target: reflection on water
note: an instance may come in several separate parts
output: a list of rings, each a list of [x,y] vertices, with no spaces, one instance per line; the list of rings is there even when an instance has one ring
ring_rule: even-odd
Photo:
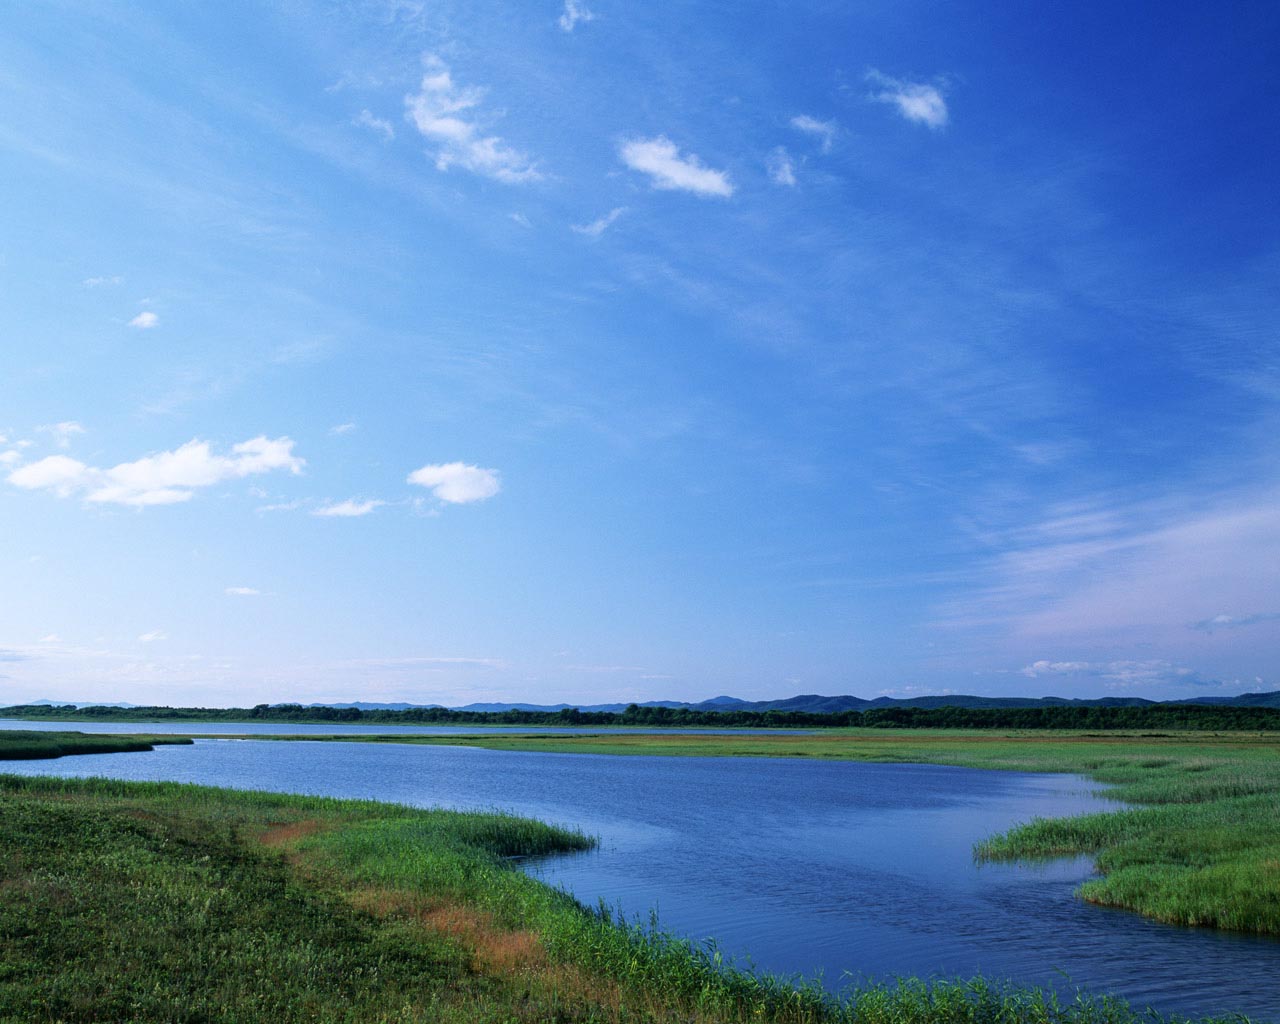
[[[389,800],[417,805],[505,809],[583,828],[602,837],[601,850],[530,865],[530,870],[593,905],[602,900],[640,918],[655,906],[665,928],[699,939],[714,937],[725,952],[746,955],[761,969],[782,973],[822,974],[830,988],[868,977],[984,975],[1034,984],[1120,995],[1136,1006],[1195,1016],[1236,1011],[1264,1020],[1280,1018],[1280,941],[1158,925],[1128,913],[1103,910],[1073,899],[1072,891],[1091,871],[1088,860],[1059,861],[1042,867],[973,864],[973,842],[1036,815],[1062,815],[1113,807],[1085,779],[920,765],[888,765],[772,759],[660,758],[486,751],[473,748],[343,743],[207,741],[145,753],[85,756],[3,766],[25,774],[102,775]]]

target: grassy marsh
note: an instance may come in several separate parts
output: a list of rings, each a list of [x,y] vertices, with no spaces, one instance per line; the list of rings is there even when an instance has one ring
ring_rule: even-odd
[[[17,730],[0,730],[0,760],[26,760],[55,758],[72,755],[151,751],[157,744],[191,744],[190,738],[167,736],[123,736],[88,734],[76,732]]]
[[[1094,903],[1128,909],[1168,923],[1280,935],[1280,737],[1273,733],[1072,733],[867,729],[830,731],[806,735],[715,734],[547,734],[460,736],[360,737],[371,742],[462,744],[502,750],[676,756],[802,757],[882,762],[932,763],[992,769],[1083,774],[1114,787],[1111,795],[1140,807],[1067,819],[1036,820],[981,843],[975,855],[988,860],[1034,859],[1076,854],[1093,854],[1103,877],[1086,883],[1078,894]]]
[[[0,1021],[479,1022],[782,1022],[792,1024],[1125,1024],[1150,1019],[1108,999],[1059,1001],[1054,996],[975,980],[927,984],[911,981],[860,989],[839,1002],[817,987],[726,968],[715,952],[665,935],[649,925],[615,921],[512,869],[509,857],[586,848],[593,841],[580,833],[507,816],[418,810],[386,804],[230,791],[182,785],[0,776],[0,890]]]

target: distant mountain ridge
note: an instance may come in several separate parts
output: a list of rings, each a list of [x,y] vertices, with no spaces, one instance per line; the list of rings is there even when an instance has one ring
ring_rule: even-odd
[[[719,696],[698,702],[666,700],[638,702],[639,707],[683,708],[698,711],[793,711],[809,713],[838,713],[846,711],[896,707],[938,708],[945,707],[978,708],[1008,708],[1070,706],[1085,707],[1138,707],[1165,704],[1190,704],[1220,706],[1280,708],[1280,690],[1223,697],[1204,697],[1158,701],[1137,697],[1071,698],[1055,697],[994,697],[971,695],[937,695],[908,698],[880,697],[869,699],[848,695],[831,696],[804,694],[776,700],[750,701],[728,696]],[[616,713],[624,711],[631,704],[619,702],[586,705],[563,703],[546,705],[518,702],[514,703],[475,703],[449,708],[454,710],[485,713],[511,711],[556,712],[572,708],[585,712]],[[348,702],[344,703],[317,703],[306,705],[312,707],[357,708],[361,710],[404,710],[445,706],[437,704]]]
[[[1230,707],[1280,708],[1280,690],[1219,697],[1215,696],[1157,701],[1139,697],[1067,698],[1053,696],[1039,697],[996,697],[972,695],[936,695],[907,698],[880,697],[869,699],[848,695],[827,696],[815,694],[803,694],[775,700],[751,701],[724,695],[697,702],[666,700],[636,702],[639,708],[686,709],[699,712],[717,711],[740,712],[788,711],[815,714],[837,714],[848,711],[890,708],[915,708],[930,709],[950,707],[978,709],[1057,707],[1136,707],[1184,704]],[[520,711],[553,713],[575,708],[582,712],[621,713],[631,706],[630,702],[590,704],[538,704],[526,702],[499,703],[493,702],[451,706],[448,710],[481,713]],[[301,706],[310,708],[357,709],[364,711],[402,711],[448,707],[437,703],[353,701],[349,702],[314,702]],[[131,708],[138,706],[124,702],[60,701],[45,699],[31,702],[25,706]]]

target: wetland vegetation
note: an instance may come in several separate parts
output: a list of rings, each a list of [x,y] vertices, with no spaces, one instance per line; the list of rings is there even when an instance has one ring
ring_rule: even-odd
[[[836,999],[816,985],[754,975],[725,965],[715,950],[665,935],[650,924],[618,921],[606,912],[591,911],[512,867],[512,858],[587,848],[594,840],[582,833],[503,815],[420,810],[380,803],[221,790],[186,785],[0,776],[0,854],[5,898],[0,903],[0,1021],[265,1021],[620,1022],[794,1022],[798,1024],[1126,1024],[1151,1018],[1112,1000],[1071,999],[974,980],[927,984],[911,981],[861,988]]]
[[[1280,737],[1272,733],[1013,733],[969,730],[893,732],[871,729],[834,731],[809,735],[693,734],[621,734],[362,737],[369,742],[464,744],[502,750],[675,756],[804,757],[863,761],[931,763],[1004,770],[1078,773],[1114,787],[1110,795],[1136,806],[1132,809],[1071,818],[1033,821],[981,844],[976,854],[988,860],[1034,859],[1079,854],[1093,855],[1103,876],[1083,884],[1079,894],[1090,902],[1133,910],[1163,922],[1280,935]]]
[[[152,750],[156,744],[191,744],[191,740],[183,737],[165,736],[128,736],[98,735],[75,732],[41,732],[25,730],[0,730],[0,760],[26,760],[54,758],[73,755],[107,753],[140,752]]]

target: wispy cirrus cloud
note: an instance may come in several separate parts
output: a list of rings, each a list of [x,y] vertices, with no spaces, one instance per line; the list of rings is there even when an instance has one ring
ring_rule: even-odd
[[[1229,685],[1222,680],[1206,678],[1193,669],[1161,659],[1097,661],[1052,661],[1043,658],[1020,669],[1020,674],[1031,679],[1054,678],[1081,678],[1100,681],[1109,689],[1116,690],[1174,686],[1206,688],[1214,688]]]
[[[772,182],[778,185],[785,186],[795,186],[797,182],[792,161],[785,147],[779,146],[772,151],[766,159],[766,169]]]
[[[36,427],[37,431],[49,434],[58,448],[65,449],[70,447],[73,438],[86,432],[84,427],[78,421],[63,421],[52,425]]]
[[[95,276],[87,278],[82,282],[85,287],[92,288],[107,286],[116,286],[124,283],[124,277],[120,275],[110,275],[108,276]]]
[[[558,20],[559,27],[566,33],[572,32],[578,23],[594,21],[596,15],[584,5],[574,0],[565,0],[563,10]]]
[[[866,75],[866,80],[878,89],[870,96],[873,100],[891,105],[907,120],[925,125],[935,130],[945,127],[949,119],[949,112],[945,98],[939,86],[896,79],[871,68]]]
[[[229,596],[239,596],[243,597],[252,596],[258,596],[262,593],[256,588],[244,586],[230,586],[225,588],[224,593]]]
[[[1237,629],[1262,623],[1280,620],[1280,612],[1239,615],[1219,614],[1192,624],[1191,628],[1211,633],[1223,629]]]
[[[321,517],[354,518],[368,515],[388,503],[382,500],[376,499],[361,500],[349,499],[343,501],[322,505],[312,510],[311,515]]]
[[[409,474],[407,482],[428,488],[437,499],[452,504],[464,504],[485,500],[497,494],[501,488],[500,474],[497,470],[483,468],[458,462],[426,465]]]
[[[1254,613],[1235,616],[1216,612],[1222,608],[1280,608],[1280,579],[1273,567],[1280,564],[1280,488],[1222,496],[1212,503],[1177,494],[1163,501],[1130,503],[1104,499],[1052,511],[1040,521],[1003,534],[984,537],[982,543],[1005,549],[973,574],[982,585],[950,603],[948,620],[957,626],[998,629],[1015,638],[1115,644],[1136,636],[1158,637],[1164,645],[1189,643],[1188,626],[1203,632],[1280,621],[1280,615]]]
[[[805,134],[815,137],[819,140],[821,152],[826,153],[830,152],[839,127],[835,121],[825,121],[806,115],[797,115],[791,119],[790,124],[794,129]]]
[[[362,109],[358,115],[353,119],[352,123],[357,126],[369,129],[382,137],[386,142],[395,139],[395,129],[390,121],[376,116],[367,109]]]
[[[651,138],[637,138],[624,141],[619,147],[619,156],[625,165],[648,176],[653,187],[660,190],[684,191],[707,197],[730,198],[734,193],[735,189],[726,172],[706,167],[696,154],[682,155],[676,145],[664,135]]]
[[[611,210],[606,214],[591,222],[583,225],[571,225],[571,231],[592,238],[597,238],[616,222],[626,211],[626,207],[619,207]]]
[[[487,92],[482,88],[457,86],[447,65],[433,54],[424,58],[427,67],[418,92],[405,97],[407,117],[423,137],[435,144],[435,163],[438,170],[446,171],[455,166],[492,179],[513,184],[541,180],[542,173],[527,155],[511,147],[496,135],[485,135],[481,126],[480,105]]]
[[[89,502],[142,506],[171,504],[189,501],[197,490],[223,482],[278,470],[299,474],[306,462],[293,454],[294,441],[286,437],[271,439],[261,436],[233,445],[230,455],[216,455],[207,441],[193,440],[171,451],[164,451],[108,468],[96,468],[64,455],[50,456],[11,471],[6,479],[11,485],[28,490],[48,490],[60,497],[82,496]]]

